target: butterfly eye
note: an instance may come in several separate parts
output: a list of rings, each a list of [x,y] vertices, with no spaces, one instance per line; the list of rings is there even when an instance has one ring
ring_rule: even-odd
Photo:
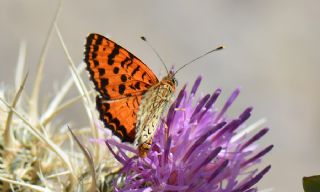
[[[176,79],[174,79],[174,82],[177,87],[178,85],[178,80]]]

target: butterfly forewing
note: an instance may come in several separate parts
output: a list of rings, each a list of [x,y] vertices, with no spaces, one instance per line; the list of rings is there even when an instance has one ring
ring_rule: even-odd
[[[142,97],[143,94],[151,87],[155,85],[159,82],[157,78],[151,70],[141,61],[128,51],[112,41],[103,36],[96,34],[90,34],[87,38],[85,49],[85,56],[84,60],[87,65],[87,69],[90,74],[90,78],[93,82],[97,91],[99,94],[96,99],[97,108],[100,114],[100,118],[104,123],[106,127],[112,130],[114,134],[118,136],[123,141],[133,142],[135,137],[135,130],[137,119],[137,114]]]
[[[146,91],[151,86],[158,83],[158,79],[150,69],[140,60],[128,51],[112,41],[103,36],[96,34],[90,34],[87,38],[85,53],[85,61],[87,65],[87,70],[89,71],[91,79],[94,83],[96,89],[103,98],[113,100],[127,97],[133,95],[141,95],[141,92]]]

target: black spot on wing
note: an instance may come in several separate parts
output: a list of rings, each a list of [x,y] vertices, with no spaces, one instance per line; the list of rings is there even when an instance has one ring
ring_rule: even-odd
[[[97,60],[93,60],[94,64],[95,67],[99,66],[99,62]]]
[[[103,76],[105,73],[105,69],[103,68],[98,68],[99,76]]]
[[[101,45],[103,38],[103,36],[99,35],[95,35],[96,39],[96,43],[94,44],[98,45]]]
[[[125,85],[124,84],[120,84],[119,87],[119,93],[122,95],[124,93],[125,89]]]
[[[110,54],[108,56],[108,63],[109,65],[113,65],[114,61],[114,59],[119,53],[120,46],[116,44],[114,44],[114,48]]]
[[[141,66],[138,66],[132,71],[131,76],[133,76],[139,71],[140,67]]]
[[[124,67],[126,63],[131,59],[127,57],[120,63],[121,67]],[[132,62],[132,61],[131,60],[131,62]]]
[[[101,87],[106,87],[109,83],[109,79],[105,78],[101,78]]]
[[[121,75],[121,80],[122,82],[126,82],[127,80],[127,78],[125,74]]]
[[[114,67],[113,69],[113,73],[116,74],[120,73],[119,72],[119,68],[118,67]]]
[[[137,89],[140,89],[140,82],[138,82],[133,86]]]
[[[92,52],[91,55],[92,59],[96,59],[97,55],[97,53],[96,52]]]
[[[142,77],[143,81],[146,74],[146,72],[143,72]]]

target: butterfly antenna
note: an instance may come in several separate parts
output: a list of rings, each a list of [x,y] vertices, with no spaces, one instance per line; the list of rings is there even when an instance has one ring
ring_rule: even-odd
[[[168,75],[169,73],[169,71],[167,67],[164,62],[164,61],[158,53],[151,45],[143,35],[141,38],[141,39],[146,42],[149,47],[150,47],[160,60],[165,68],[167,73]]]
[[[216,48],[207,52],[192,60],[188,62],[179,68],[174,74],[174,75],[178,73],[178,71],[179,71],[184,68],[190,64],[203,57],[213,52],[221,50],[225,48],[224,46],[220,46]]]

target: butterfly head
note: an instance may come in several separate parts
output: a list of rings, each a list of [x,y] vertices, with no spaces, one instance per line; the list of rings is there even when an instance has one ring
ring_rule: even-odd
[[[168,75],[176,87],[178,86],[178,81],[176,77],[175,78],[176,72],[174,68],[174,66],[172,66],[172,68],[170,70]]]
[[[162,83],[163,82],[166,84],[170,85],[170,86],[175,88],[176,87],[178,86],[178,82],[176,78],[175,77],[175,72],[172,70],[170,70],[168,74],[162,79]]]

